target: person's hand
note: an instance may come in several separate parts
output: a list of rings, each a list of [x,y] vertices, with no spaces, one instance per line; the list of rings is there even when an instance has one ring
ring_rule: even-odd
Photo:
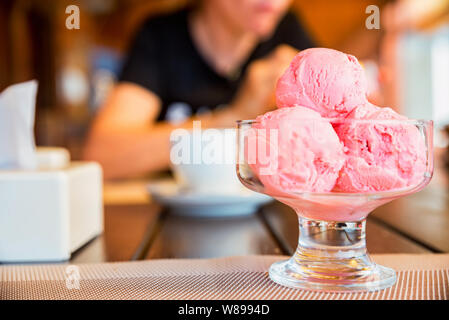
[[[295,49],[286,45],[280,45],[270,55],[263,59],[253,61],[249,66],[246,73],[244,81],[234,100],[230,105],[233,112],[238,119],[251,119],[275,108],[275,90],[277,81],[287,68],[292,59],[299,52]]]

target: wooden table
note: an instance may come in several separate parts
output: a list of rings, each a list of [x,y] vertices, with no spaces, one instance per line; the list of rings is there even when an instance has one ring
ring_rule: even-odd
[[[191,218],[181,217],[172,214],[150,199],[145,192],[145,181],[105,184],[105,229],[104,234],[96,238],[72,255],[71,263],[82,263],[167,258],[207,258],[237,255],[264,254],[284,254],[291,255],[296,247],[298,230],[296,214],[289,208],[277,202],[265,206],[259,211],[248,217],[220,219]],[[447,171],[437,165],[434,178],[427,188],[418,193],[392,202],[377,209],[369,216],[367,226],[367,245],[370,253],[426,253],[449,252],[449,188]]]

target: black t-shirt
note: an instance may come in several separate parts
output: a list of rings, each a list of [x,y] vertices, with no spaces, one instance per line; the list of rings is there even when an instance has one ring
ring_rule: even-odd
[[[241,83],[247,66],[254,60],[265,56],[281,44],[287,44],[300,50],[312,47],[313,43],[293,13],[287,13],[280,22],[271,38],[258,44],[247,60],[233,76],[226,77],[217,73],[208,63],[199,52],[195,46],[188,27],[188,11],[184,10],[168,15],[150,19],[145,22],[135,38],[128,56],[123,67],[119,80],[138,84],[150,90],[160,97],[162,105],[158,120],[178,121],[184,118],[207,110],[211,110],[231,102]]]

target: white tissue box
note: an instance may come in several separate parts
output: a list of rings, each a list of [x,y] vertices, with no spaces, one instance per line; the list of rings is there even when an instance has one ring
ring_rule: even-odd
[[[63,163],[69,161],[68,157],[64,156],[64,149],[51,151],[45,148],[38,157],[40,165],[38,170],[30,171],[0,171],[0,262],[28,262],[61,261],[69,259],[72,253],[90,240],[103,232],[102,176],[101,166],[92,162],[79,162]]]

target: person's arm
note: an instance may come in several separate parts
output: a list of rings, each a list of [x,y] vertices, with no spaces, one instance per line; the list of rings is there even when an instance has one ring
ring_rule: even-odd
[[[181,128],[192,128],[192,121],[188,121],[178,126],[173,125],[166,122],[155,123],[161,104],[160,100],[155,94],[144,88],[132,83],[121,83],[116,86],[93,123],[84,151],[84,159],[97,161],[103,166],[105,179],[133,176],[147,172],[149,172],[168,168],[170,147],[169,140],[172,129]],[[235,117],[231,109],[216,112],[211,116],[198,117],[194,120],[201,120],[202,127],[217,127],[232,126]]]
[[[170,145],[169,140],[172,130],[179,128],[184,128],[188,129],[192,127],[192,120],[201,120],[202,129],[214,127],[234,127],[237,119],[251,119],[269,110],[274,108],[274,89],[277,80],[297,51],[286,46],[281,46],[265,59],[256,61],[251,64],[247,72],[244,83],[233,101],[227,108],[216,111],[209,115],[190,118],[180,125],[175,125],[165,122],[155,122],[161,108],[161,102],[157,95],[138,85],[130,83],[120,83],[116,86],[93,123],[84,151],[84,159],[97,161],[103,166],[105,179],[128,177],[168,168],[169,163]]]

